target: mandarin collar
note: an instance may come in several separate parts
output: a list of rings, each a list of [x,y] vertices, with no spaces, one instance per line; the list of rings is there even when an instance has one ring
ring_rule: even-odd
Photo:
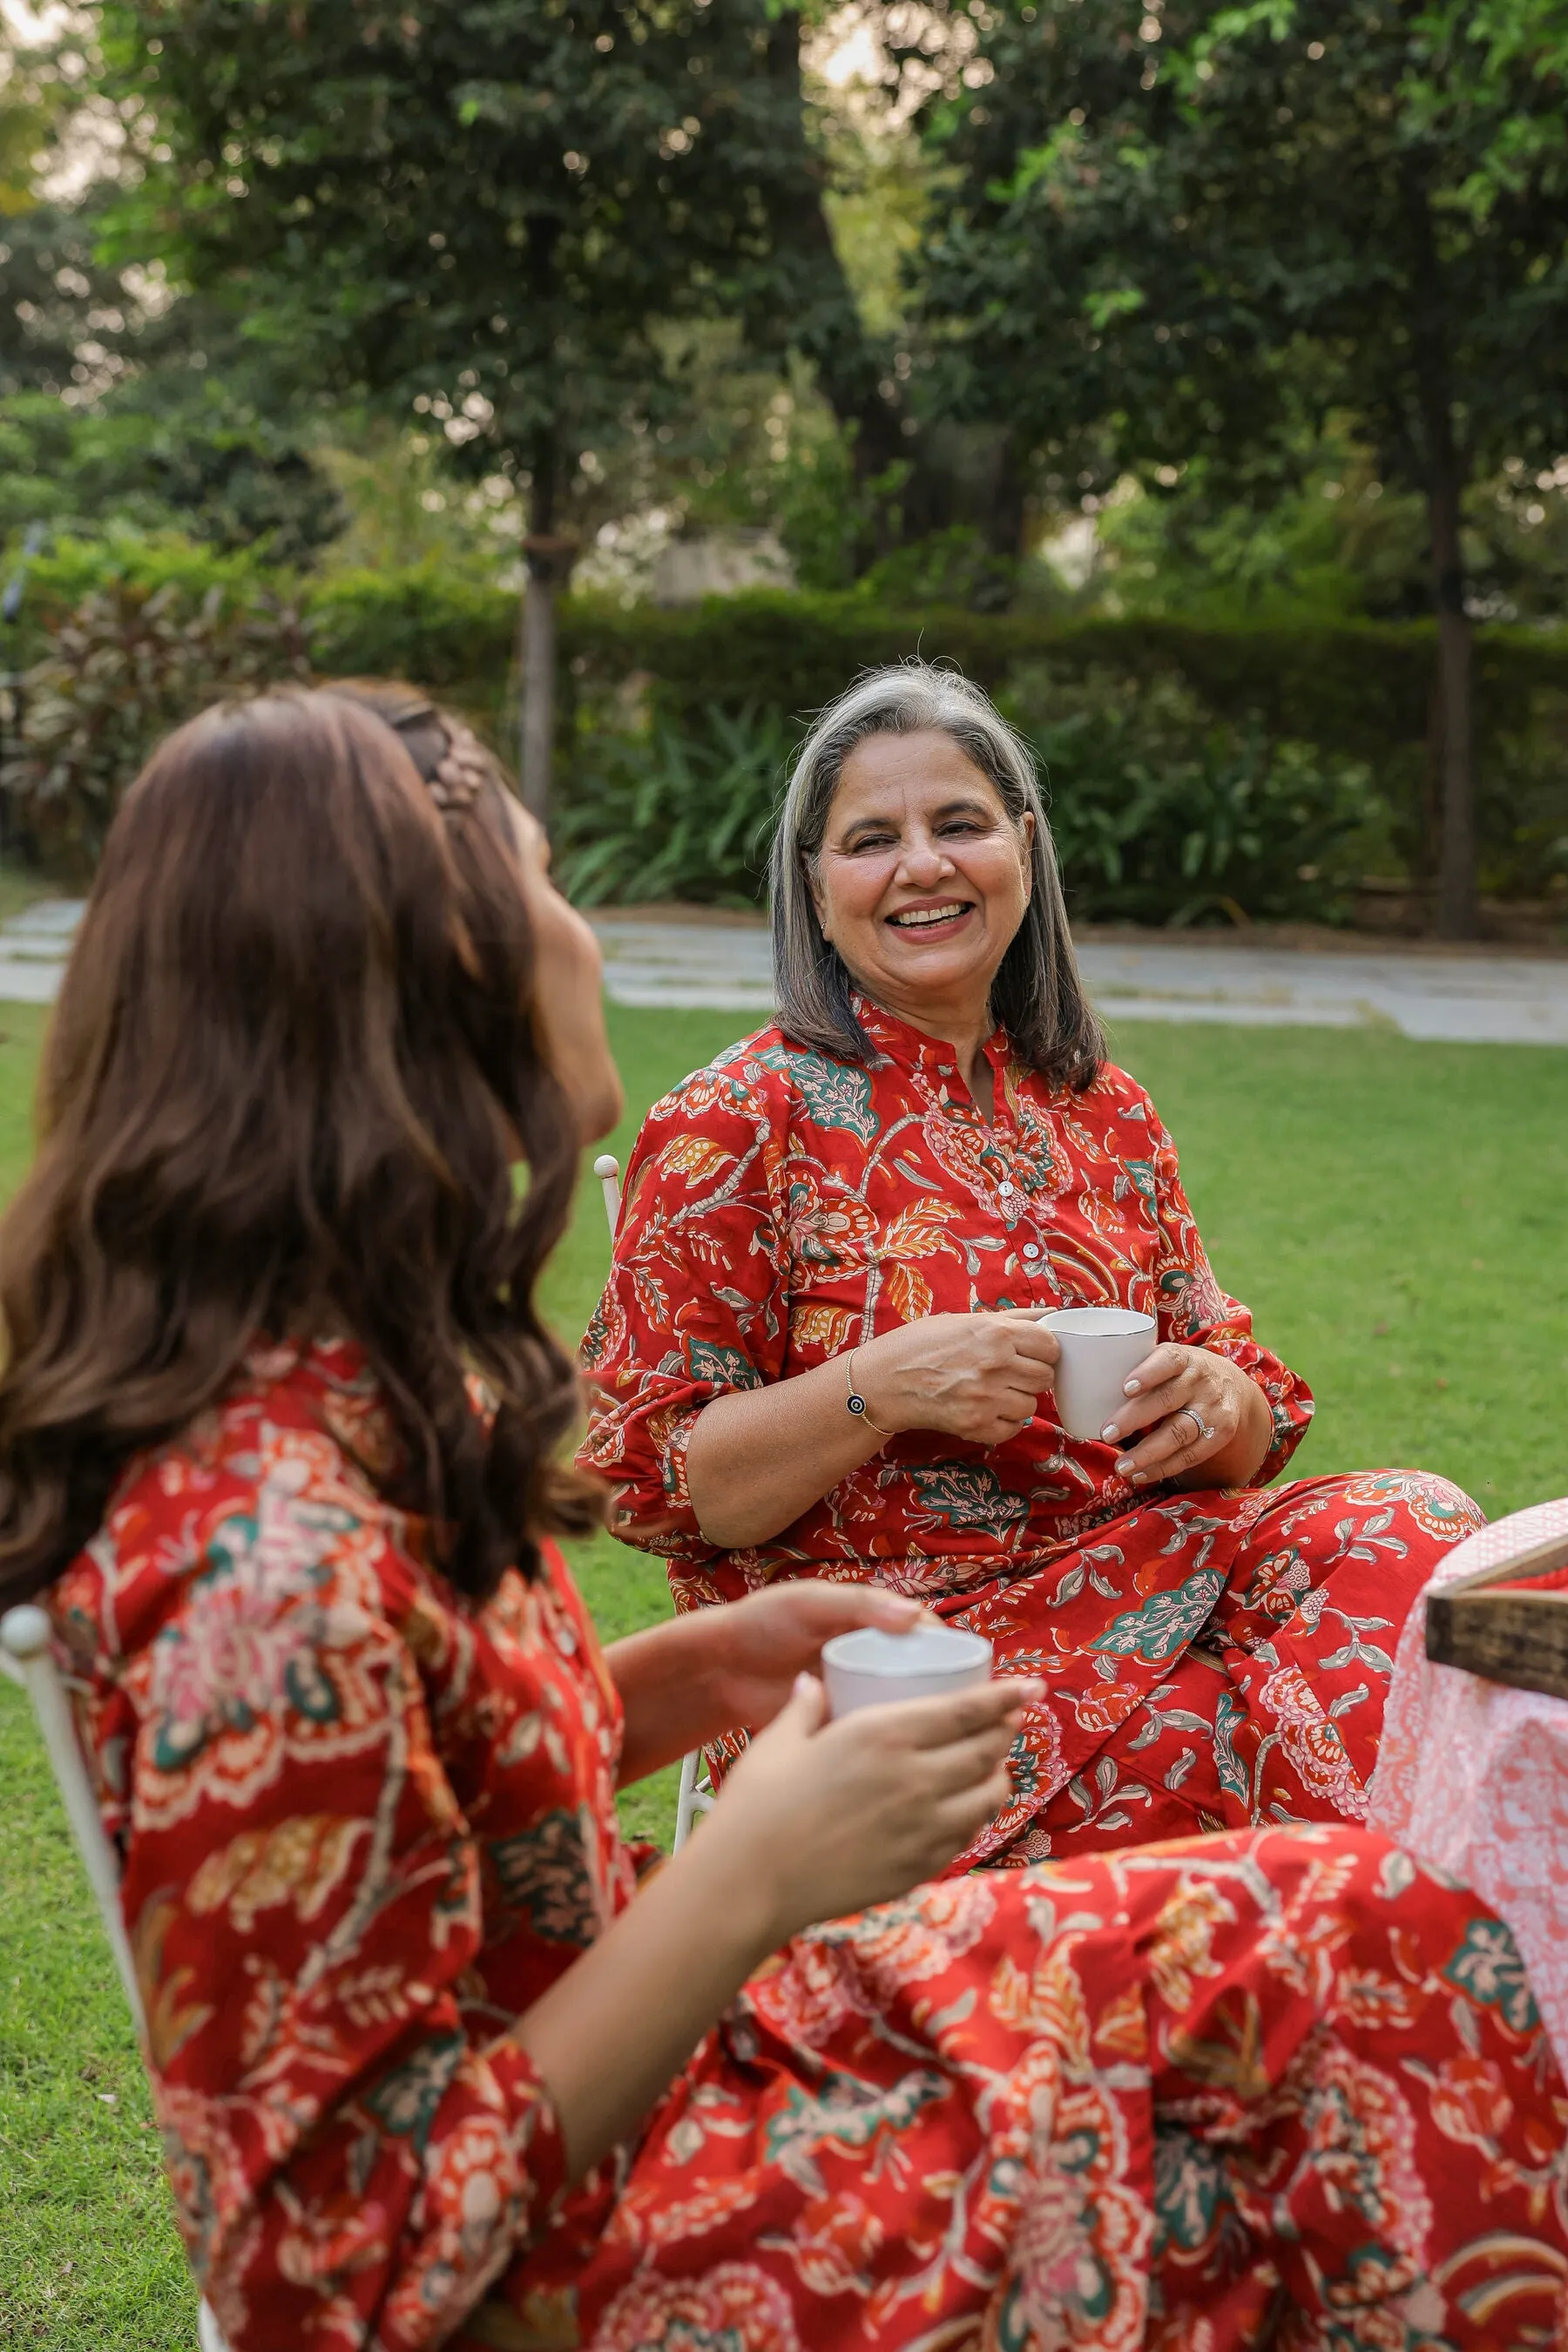
[[[956,1050],[950,1042],[931,1037],[858,992],[852,997],[853,1009],[864,1031],[881,1055],[900,1067],[921,1071],[931,1077],[951,1075],[956,1063]],[[985,1042],[983,1050],[995,1070],[1006,1069],[1011,1058],[1010,1042],[1005,1028],[998,1026]]]

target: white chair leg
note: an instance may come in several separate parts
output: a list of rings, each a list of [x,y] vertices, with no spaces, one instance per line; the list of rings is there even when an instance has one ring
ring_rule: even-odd
[[[204,2298],[200,2305],[198,2314],[198,2337],[199,2352],[230,2352],[227,2343],[210,2307]]]
[[[710,1810],[715,1801],[710,1778],[705,1767],[702,1751],[699,1749],[688,1753],[682,1759],[672,1850],[678,1853],[684,1843],[698,1814]]]
[[[690,1751],[684,1756],[681,1762],[673,1843],[673,1852],[679,1852],[689,1835],[694,1815],[693,1800],[697,1777],[700,1762],[700,1751]]]

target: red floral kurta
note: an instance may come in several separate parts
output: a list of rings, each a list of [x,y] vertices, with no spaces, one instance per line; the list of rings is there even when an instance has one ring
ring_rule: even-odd
[[[386,1422],[354,1350],[258,1356],[225,1406],[125,1475],[103,1528],[52,1595],[124,1867],[124,1906],[150,2021],[150,2066],[183,2232],[235,2352],[418,2352],[447,2340],[510,2352],[1239,2352],[1285,2313],[1280,2346],[1391,2352],[1518,2352],[1550,2346],[1568,2253],[1562,2200],[1568,2102],[1507,1930],[1479,1904],[1363,1829],[1271,1831],[940,1885],[797,1938],[750,1981],[627,2148],[569,2197],[550,2102],[508,2028],[635,1894],[612,1803],[621,1719],[615,1688],[562,1561],[472,1610],[426,1564],[422,1528],[379,1499],[391,1455]]]
[[[1000,1661],[1047,1677],[1049,1700],[1026,1724],[1015,1756],[1015,1800],[961,1860],[1010,1862],[1272,1818],[1362,1817],[1398,1626],[1443,1549],[1479,1523],[1474,1506],[1445,1481],[1400,1472],[1261,1491],[1140,1493],[1116,1475],[1114,1446],[1065,1436],[1049,1397],[1018,1436],[992,1449],[922,1430],[900,1433],[768,1544],[723,1552],[703,1540],[686,1486],[685,1452],[699,1412],[717,1394],[787,1379],[920,1316],[1107,1302],[1154,1313],[1162,1337],[1226,1354],[1268,1398],[1275,1433],[1259,1482],[1288,1463],[1312,1412],[1307,1387],[1253,1337],[1249,1314],[1216,1285],[1183,1189],[1173,1143],[1144,1090],[1110,1066],[1082,1095],[1049,1086],[990,1040],[995,1116],[983,1121],[945,1046],[862,1001],[858,1009],[879,1058],[866,1068],[798,1048],[770,1028],[731,1048],[652,1108],[631,1159],[612,1274],[584,1348],[595,1394],[583,1462],[617,1485],[624,1539],[666,1556],[679,1607],[728,1601],[779,1575],[880,1579],[992,1639]]]

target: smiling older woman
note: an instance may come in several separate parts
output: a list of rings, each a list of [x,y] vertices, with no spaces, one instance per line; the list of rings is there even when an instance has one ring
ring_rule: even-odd
[[[1013,1798],[953,1865],[1004,1864],[1277,1819],[1363,1819],[1396,1635],[1438,1555],[1480,1522],[1474,1504],[1441,1478],[1393,1470],[1266,1486],[1288,1463],[1313,1410],[1307,1386],[1252,1336],[1249,1313],[1218,1288],[1181,1185],[1173,1144],[1143,1088],[1109,1062],[1079,980],[1030,755],[980,691],[955,675],[914,663],[866,677],[821,717],[799,754],[776,839],[772,891],[779,1019],[686,1081],[649,1113],[631,1162],[612,1275],[584,1349],[595,1397],[584,1462],[620,1488],[618,1533],[665,1558],[680,1607],[729,1601],[781,1578],[877,1579],[993,1640],[999,1659],[1047,1683],[1013,1751]],[[1159,1337],[1098,1440],[1066,1435],[1052,1394],[1059,1343],[1038,1318],[1056,1307],[1100,1303],[1155,1315]]]

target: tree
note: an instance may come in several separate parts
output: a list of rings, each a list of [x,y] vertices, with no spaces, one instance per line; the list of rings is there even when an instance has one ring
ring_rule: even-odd
[[[823,174],[803,123],[795,16],[763,0],[460,0],[389,10],[322,0],[110,0],[104,20],[110,89],[143,104],[144,183],[121,216],[121,254],[174,251],[188,281],[242,308],[250,334],[405,420],[427,415],[470,475],[505,474],[526,491],[522,759],[525,798],[544,808],[552,721],[554,601],[575,560],[572,501],[617,442],[657,428],[680,397],[657,343],[660,326],[693,315],[738,318],[758,349],[798,345],[863,400],[855,307],[832,250],[818,240]]]
[[[163,280],[107,265],[98,250],[113,187],[112,154],[68,203],[42,192],[62,159],[89,87],[78,51],[8,47],[0,30],[0,530],[37,520],[87,534],[114,525],[179,530],[229,551],[264,539],[277,561],[302,565],[342,526],[342,505],[305,446],[310,423],[285,398],[263,352],[242,340],[232,319],[202,299],[172,299]]]
[[[944,340],[942,395],[958,414],[1010,415],[1060,488],[1102,488],[1126,468],[1157,489],[1199,454],[1235,486],[1265,496],[1331,419],[1371,451],[1384,480],[1418,492],[1426,507],[1431,600],[1438,625],[1442,806],[1437,916],[1446,936],[1473,935],[1478,919],[1471,711],[1471,631],[1460,524],[1466,488],[1481,474],[1548,467],[1568,445],[1568,192],[1551,142],[1533,147],[1521,131],[1558,101],[1521,58],[1497,60],[1484,87],[1396,0],[1267,0],[1221,11],[1186,0],[1031,0],[987,12],[978,55],[994,78],[948,103],[930,132],[952,177],[949,206],[926,240],[927,313]],[[1514,167],[1473,202],[1477,176],[1506,151]]]

